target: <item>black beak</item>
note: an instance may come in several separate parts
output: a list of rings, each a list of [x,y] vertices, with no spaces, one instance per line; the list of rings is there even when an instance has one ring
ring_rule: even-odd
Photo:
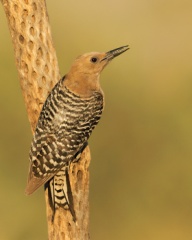
[[[106,55],[101,61],[108,59],[106,60],[111,60],[117,56],[121,54],[129,49],[128,45],[127,45],[125,46],[124,46],[111,50],[107,52],[106,51]]]

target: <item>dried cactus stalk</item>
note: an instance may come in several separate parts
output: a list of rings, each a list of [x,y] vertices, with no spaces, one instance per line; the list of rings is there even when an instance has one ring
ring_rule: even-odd
[[[15,53],[16,63],[19,75],[20,83],[26,106],[29,120],[33,132],[34,131],[42,106],[51,89],[60,78],[59,69],[55,50],[53,45],[45,0],[1,0],[3,6],[6,14],[10,31]],[[84,240],[89,239],[88,229],[89,213],[88,197],[89,191],[89,173],[88,169],[90,161],[90,152],[88,146],[83,153],[80,163],[71,164],[70,173],[71,186],[74,197],[75,210],[79,220],[75,223],[70,216],[70,212],[62,209],[57,210],[53,223],[52,220],[52,210],[49,204],[47,191],[45,192],[46,206],[47,210],[48,232],[49,240],[56,240],[73,239]]]

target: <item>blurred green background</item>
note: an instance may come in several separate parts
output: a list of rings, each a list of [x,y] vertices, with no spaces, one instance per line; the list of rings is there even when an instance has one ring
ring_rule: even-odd
[[[106,108],[101,121],[89,141],[92,153],[90,195],[90,229],[91,239],[100,240],[132,239],[137,240],[192,240],[192,0],[128,0],[111,1],[107,0],[97,1],[48,1],[47,3],[54,42],[57,52],[61,74],[65,74],[76,56],[89,51],[106,51],[126,44],[130,44],[130,50],[113,61],[105,70],[102,75],[101,80],[106,99]],[[13,49],[4,12],[1,5],[0,10],[0,111],[0,190],[0,240],[38,240],[47,239],[47,232],[43,188],[30,197],[25,197],[24,192],[28,170],[28,154],[32,137],[21,92],[13,53]]]

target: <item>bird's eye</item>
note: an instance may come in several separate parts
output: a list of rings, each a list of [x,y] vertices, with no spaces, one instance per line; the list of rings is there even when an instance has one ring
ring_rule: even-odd
[[[92,57],[91,60],[91,62],[96,63],[98,59],[96,57]]]

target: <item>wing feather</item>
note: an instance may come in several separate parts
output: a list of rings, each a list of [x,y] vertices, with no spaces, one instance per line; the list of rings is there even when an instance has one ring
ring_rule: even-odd
[[[89,100],[83,100],[73,94],[68,92],[69,90],[65,89],[65,91],[61,90],[62,81],[60,81],[54,88],[48,97],[44,105],[40,115],[34,137],[32,142],[30,154],[30,165],[28,181],[26,189],[26,194],[31,194],[55,175],[66,164],[74,159],[77,154],[82,148],[87,141],[94,127],[98,123],[102,110],[102,104],[98,104],[99,101],[104,101],[100,92],[97,96],[93,97]]]

